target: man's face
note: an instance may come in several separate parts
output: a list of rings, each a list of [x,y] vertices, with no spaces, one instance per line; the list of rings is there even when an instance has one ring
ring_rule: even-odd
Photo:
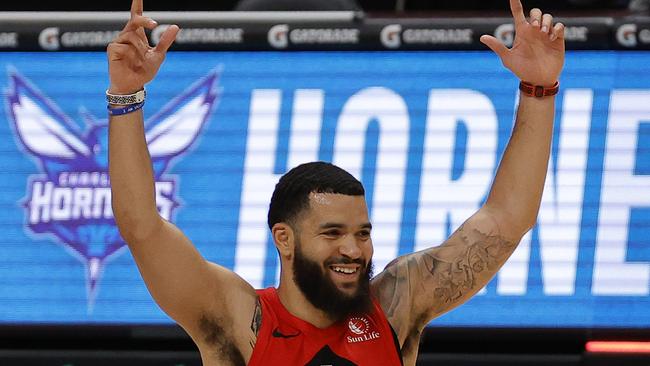
[[[300,215],[296,235],[293,269],[294,280],[303,293],[314,306],[328,313],[332,319],[339,320],[350,314],[368,311],[370,305],[369,282],[372,272],[371,258],[373,251],[370,235],[371,227],[368,218],[365,197],[323,193],[311,193],[310,198],[310,208]]]

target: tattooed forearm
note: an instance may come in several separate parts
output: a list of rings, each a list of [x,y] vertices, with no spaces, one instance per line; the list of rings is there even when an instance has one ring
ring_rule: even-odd
[[[252,319],[250,328],[253,333],[254,337],[250,340],[249,345],[250,343],[251,348],[254,348],[259,331],[261,327],[262,317],[261,306],[259,298],[258,298],[256,302],[256,304],[253,317]]]
[[[456,240],[447,243],[445,247],[436,248],[423,252],[420,258],[420,265],[428,274],[428,280],[421,282],[425,289],[433,292],[434,306],[443,311],[450,305],[460,300],[468,294],[476,292],[490,280],[515,249],[516,243],[505,239],[499,235],[484,233],[475,229],[468,230],[461,226],[454,236]]]

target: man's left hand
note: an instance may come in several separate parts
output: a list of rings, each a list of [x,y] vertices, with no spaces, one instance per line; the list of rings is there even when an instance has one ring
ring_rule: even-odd
[[[515,36],[512,48],[508,49],[504,44],[492,36],[486,35],[481,36],[480,41],[485,44],[499,56],[504,66],[511,70],[520,80],[536,85],[552,86],[558,79],[564,63],[565,48],[564,39],[564,25],[560,23],[553,24],[553,17],[549,14],[543,14],[540,9],[535,8],[530,11],[530,19],[526,19],[523,11],[523,7],[520,0],[509,0],[515,27]]]

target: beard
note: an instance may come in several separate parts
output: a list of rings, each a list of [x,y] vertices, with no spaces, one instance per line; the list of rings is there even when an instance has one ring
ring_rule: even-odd
[[[293,268],[293,278],[298,287],[312,305],[326,313],[331,320],[339,321],[351,315],[370,312],[372,303],[370,296],[370,280],[372,276],[373,268],[371,259],[366,265],[361,259],[353,260],[345,257],[329,258],[322,266],[303,255],[300,242],[296,241]],[[331,264],[351,264],[353,263],[360,264],[360,274],[356,291],[350,295],[340,290],[327,273]]]

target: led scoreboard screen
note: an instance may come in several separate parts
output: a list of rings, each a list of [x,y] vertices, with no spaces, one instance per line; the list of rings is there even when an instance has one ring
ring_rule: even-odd
[[[394,257],[439,244],[484,202],[513,125],[518,82],[492,53],[476,51],[434,52],[170,52],[157,78],[146,87],[145,128],[155,172],[157,205],[161,215],[181,228],[206,258],[237,272],[257,289],[277,284],[279,262],[266,225],[266,214],[271,192],[280,175],[302,162],[317,160],[330,161],[348,170],[365,184],[372,224],[376,272]],[[650,53],[639,51],[569,51],[560,83],[551,158],[537,224],[524,238],[514,254],[490,284],[466,304],[432,321],[432,327],[533,327],[638,328],[650,326]],[[110,183],[107,172],[107,117],[104,93],[109,83],[104,52],[0,53],[2,103],[0,117],[0,192],[0,221],[3,233],[0,248],[0,324],[170,324],[170,319],[158,308],[147,291],[130,254],[115,226],[110,205]]]

